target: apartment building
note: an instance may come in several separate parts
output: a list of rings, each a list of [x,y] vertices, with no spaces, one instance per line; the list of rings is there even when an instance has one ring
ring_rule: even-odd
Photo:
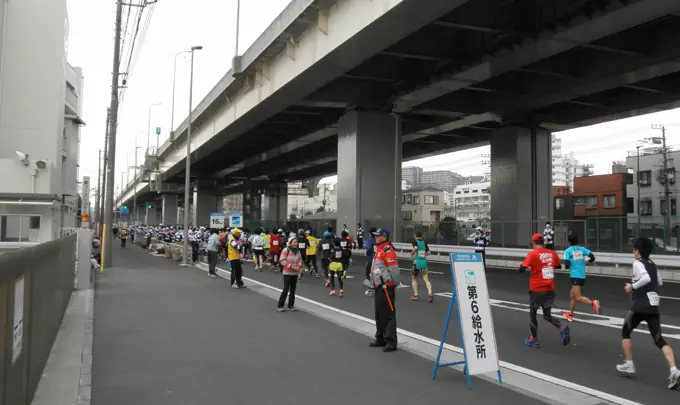
[[[490,218],[491,214],[491,209],[490,182],[481,182],[479,183],[469,183],[456,187],[453,194],[454,215],[457,220],[464,221],[472,221],[485,218]]]
[[[61,228],[75,227],[77,223],[80,126],[84,124],[81,117],[83,82],[82,70],[71,66],[67,61],[68,41],[68,21],[66,0],[25,0],[5,2],[0,0],[0,20],[3,24],[0,54],[0,184],[0,248],[47,241],[59,237]]]
[[[410,167],[402,167],[402,181],[406,182],[409,187],[418,187],[421,183],[422,176],[423,172],[422,168],[414,166]]]

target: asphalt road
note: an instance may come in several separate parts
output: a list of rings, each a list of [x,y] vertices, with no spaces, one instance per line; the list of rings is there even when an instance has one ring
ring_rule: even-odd
[[[500,359],[520,366],[631,400],[650,405],[680,402],[680,393],[667,390],[668,369],[660,352],[653,343],[649,334],[634,333],[634,356],[639,375],[634,379],[618,376],[615,366],[623,360],[620,344],[622,319],[630,306],[630,299],[623,289],[625,279],[588,277],[583,293],[593,299],[601,300],[604,316],[593,316],[591,307],[579,304],[576,321],[570,324],[572,343],[566,347],[562,346],[558,331],[539,316],[539,339],[542,345],[540,349],[531,349],[524,346],[523,341],[529,334],[528,303],[528,275],[505,269],[487,269],[487,277]],[[425,287],[421,284],[421,301],[411,302],[410,274],[402,269],[402,280],[410,287],[399,289],[397,308],[399,327],[436,340],[440,340],[452,287],[449,267],[442,264],[432,264],[431,279],[436,296],[433,304],[427,304]],[[299,295],[367,317],[373,318],[372,300],[363,295],[363,257],[356,257],[349,274],[356,277],[346,280],[344,298],[330,297],[321,278],[306,276],[298,286]],[[667,341],[680,353],[680,283],[667,283],[662,290],[662,320]],[[558,274],[555,279],[558,297],[555,308],[567,309],[570,286],[567,274]],[[254,272],[252,263],[245,263],[244,276],[279,287],[282,283],[280,274]],[[447,343],[461,347],[459,335],[455,329],[447,336]],[[408,266],[406,261],[400,260],[401,268]],[[680,361],[680,354],[675,357]]]
[[[131,246],[124,250],[114,245],[116,266],[97,276],[95,296],[92,385],[92,405],[174,405],[273,404],[290,405],[325,404],[329,405],[407,403],[448,404],[452,402],[521,405],[532,405],[540,402],[493,383],[476,379],[474,390],[467,390],[465,379],[456,371],[442,368],[436,382],[430,379],[433,363],[406,351],[387,354],[368,346],[369,338],[305,312],[277,313],[273,301],[252,290],[229,290],[227,280],[208,278],[205,272],[195,268],[183,268],[168,260],[151,256],[144,250]],[[272,274],[269,280],[278,281]]]

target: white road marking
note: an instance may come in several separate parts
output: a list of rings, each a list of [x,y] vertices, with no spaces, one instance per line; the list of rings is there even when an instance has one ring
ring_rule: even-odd
[[[501,367],[516,372],[569,389],[607,401],[619,405],[644,405],[636,402],[585,386],[568,381],[503,361],[499,361]],[[318,302],[302,296],[296,295],[296,299],[318,306],[327,310],[371,324],[375,324],[374,320]],[[398,328],[397,332],[403,335],[437,347],[440,345],[440,341]],[[269,289],[280,293],[282,289],[245,277],[242,278],[249,282]],[[446,343],[443,345],[444,349],[463,355],[463,349]],[[199,269],[207,272],[207,265],[199,262]],[[228,271],[218,268],[218,273],[231,274]]]
[[[663,299],[677,300],[680,301],[680,297],[676,297],[664,296],[659,296]]]
[[[573,321],[579,323],[585,323],[612,328],[620,330],[624,323],[624,319],[602,315],[586,314],[589,318],[598,318],[597,320],[589,319],[579,319],[578,317]],[[503,300],[490,299],[490,304],[496,307],[529,313],[529,305],[527,304],[514,302]],[[667,332],[669,329],[677,333],[669,334],[664,332],[664,337],[673,339],[680,340],[680,326],[662,324],[662,329]],[[556,308],[552,308],[552,315],[561,319],[567,319],[561,314],[567,310]],[[436,293],[435,295],[443,297],[451,298],[452,293]],[[649,330],[635,329],[634,331],[639,333],[650,334]]]

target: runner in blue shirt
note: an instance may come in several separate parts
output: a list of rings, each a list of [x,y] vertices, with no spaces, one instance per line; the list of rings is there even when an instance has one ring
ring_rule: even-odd
[[[589,249],[578,245],[578,236],[573,234],[568,237],[570,247],[565,250],[564,257],[565,268],[569,269],[572,286],[570,298],[570,312],[564,312],[563,315],[569,322],[573,321],[573,316],[575,312],[576,302],[591,305],[596,314],[600,315],[600,305],[599,300],[593,300],[581,295],[581,290],[585,283],[586,273],[586,258],[589,264],[595,262],[595,257]]]

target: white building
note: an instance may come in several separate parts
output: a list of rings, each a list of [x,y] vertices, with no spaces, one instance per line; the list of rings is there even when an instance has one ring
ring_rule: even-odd
[[[0,1],[0,24],[5,24],[0,31],[0,107],[0,239],[0,247],[16,246],[17,242],[36,243],[51,240],[60,235],[60,228],[76,227],[80,124],[85,124],[80,117],[82,105],[83,77],[81,69],[71,67],[67,61],[68,27],[66,0],[23,0],[19,1]]]
[[[407,190],[402,190],[401,201],[402,221],[406,224],[409,222],[417,223],[421,225],[430,225],[438,223],[443,218],[443,214],[445,210],[444,191],[430,186],[412,188]]]
[[[411,187],[418,187],[421,183],[423,173],[423,169],[419,167],[413,166],[408,167],[402,167],[402,181],[406,181]]]
[[[456,187],[453,194],[454,204],[454,215],[457,220],[462,221],[474,221],[485,218],[490,218],[491,214],[491,198],[489,190],[490,186],[490,182],[482,182],[478,183],[470,183]]]
[[[313,196],[309,197],[308,191],[302,188],[299,182],[289,183],[288,190],[288,215],[294,215],[298,217],[302,217],[309,212],[315,213],[320,207],[324,207],[324,211],[337,211],[337,188],[335,184],[319,183]]]
[[[552,156],[553,186],[568,186],[572,192],[574,188],[574,178],[579,177],[588,176],[592,174],[590,171],[590,166],[580,163],[578,159],[576,159],[574,152],[564,152],[562,149],[562,140],[554,135],[552,137]]]

